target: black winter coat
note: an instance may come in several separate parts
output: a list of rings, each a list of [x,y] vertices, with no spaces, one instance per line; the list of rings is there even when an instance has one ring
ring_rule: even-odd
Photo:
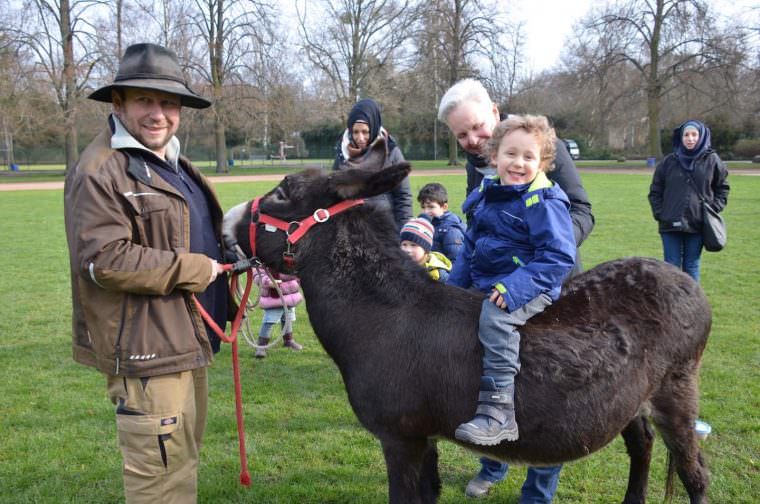
[[[688,172],[682,168],[675,154],[671,153],[665,157],[655,170],[648,197],[654,218],[658,221],[660,233],[678,231],[690,233],[700,233],[703,221],[701,203],[703,199],[713,208],[719,212],[725,208],[730,187],[727,182],[728,170],[715,151],[709,150],[694,161],[694,171]],[[689,181],[689,175],[694,182]]]

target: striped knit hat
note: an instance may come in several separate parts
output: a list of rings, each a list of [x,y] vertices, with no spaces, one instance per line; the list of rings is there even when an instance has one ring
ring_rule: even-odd
[[[434,228],[429,220],[420,217],[409,220],[402,228],[400,234],[401,241],[409,241],[418,244],[427,252],[431,250],[433,243]]]

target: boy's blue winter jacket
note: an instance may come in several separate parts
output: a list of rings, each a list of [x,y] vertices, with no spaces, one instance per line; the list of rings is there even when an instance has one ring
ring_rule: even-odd
[[[454,263],[463,244],[464,236],[466,231],[465,226],[460,217],[449,211],[447,211],[439,217],[435,217],[431,220],[435,231],[434,232],[432,251],[439,252],[443,254]],[[423,214],[426,218],[430,218],[427,215]]]
[[[447,283],[466,288],[474,287],[488,294],[495,288],[501,292],[508,305],[508,311],[514,311],[543,292],[555,300],[559,297],[562,283],[574,265],[576,246],[567,196],[558,185],[553,185],[541,171],[531,184],[509,186],[501,184],[497,176],[484,179],[479,189],[471,192],[463,205],[463,211],[467,213],[474,208],[473,220],[466,234],[462,251],[452,270]]]

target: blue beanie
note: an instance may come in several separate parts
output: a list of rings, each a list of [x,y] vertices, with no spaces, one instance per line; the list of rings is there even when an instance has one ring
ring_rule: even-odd
[[[409,241],[417,244],[420,246],[427,252],[431,250],[433,243],[434,228],[430,221],[424,218],[414,218],[405,223],[401,230],[400,237],[401,241]]]

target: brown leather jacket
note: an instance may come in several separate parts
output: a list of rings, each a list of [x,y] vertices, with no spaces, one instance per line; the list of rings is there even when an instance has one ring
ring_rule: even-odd
[[[189,214],[186,200],[140,158],[110,147],[111,131],[100,133],[83,152],[77,165],[66,176],[64,195],[65,224],[70,256],[73,315],[73,357],[79,363],[95,367],[106,374],[142,377],[172,373],[207,366],[212,359],[212,352],[201,317],[191,298],[191,293],[203,291],[209,283],[212,269],[209,258],[201,254],[189,253]],[[221,242],[222,211],[215,194],[205,178],[184,158],[180,158],[188,172],[209,195],[209,204],[216,232]]]

